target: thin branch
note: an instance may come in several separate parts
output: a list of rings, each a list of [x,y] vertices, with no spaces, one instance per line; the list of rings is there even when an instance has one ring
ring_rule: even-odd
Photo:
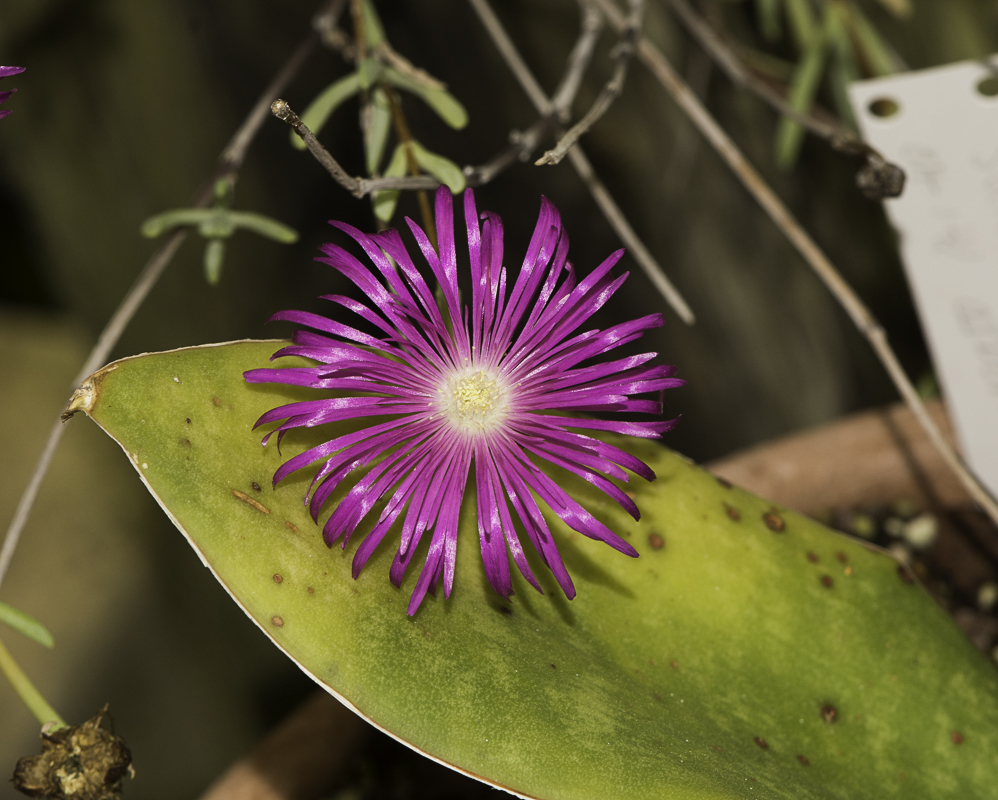
[[[561,137],[554,148],[548,151],[534,163],[537,165],[557,165],[576,143],[607,111],[623,90],[628,67],[635,51],[634,42],[640,32],[645,6],[645,0],[629,0],[630,8],[627,24],[613,53],[616,64],[613,75],[601,90],[589,111]]]
[[[277,99],[270,105],[271,113],[280,120],[287,122],[304,142],[309,151],[340,185],[356,197],[360,198],[364,195],[360,190],[360,179],[351,176],[346,172],[324,146],[319,143],[314,135],[283,99]]]
[[[552,99],[552,104],[557,113],[560,122],[567,122],[570,118],[570,109],[580,87],[582,78],[591,60],[596,43],[603,27],[603,17],[589,0],[580,0],[581,20],[579,37],[568,58],[566,73]]]
[[[527,161],[544,137],[556,127],[556,120],[566,116],[580,86],[582,77],[590,62],[603,22],[602,16],[591,4],[590,0],[580,0],[582,19],[579,36],[568,58],[566,71],[551,103],[551,110],[524,132],[512,131],[509,137],[510,144],[487,162],[478,166],[467,166],[463,169],[467,186],[476,187],[485,185],[514,163]],[[433,190],[441,184],[435,177],[428,175],[410,175],[395,177],[356,177],[358,191],[361,197],[382,190]],[[353,183],[349,182],[345,187],[352,192]]]
[[[598,179],[580,147],[577,143],[568,153],[579,153],[569,158],[577,172],[586,184],[597,204],[617,234],[678,316],[689,325],[696,321],[692,310],[665,275],[663,270],[637,236],[605,187]],[[517,50],[515,46],[486,0],[469,0],[508,66],[541,115],[548,116],[558,111],[545,94]]]
[[[997,524],[998,505],[964,464],[961,458],[945,439],[928,412],[889,344],[884,329],[822,251],[760,175],[748,161],[659,50],[643,37],[637,43],[639,58],[659,81],[723,159],[754,198],[798,251],[842,306],[860,331],[868,340],[906,403],[913,412],[935,448],[971,496]],[[609,0],[594,0],[614,27],[621,29],[626,24],[622,12]]]
[[[852,155],[863,155],[867,160],[867,164],[857,177],[857,185],[871,200],[899,196],[903,190],[905,175],[901,168],[889,162],[874,148],[843,126],[794,109],[777,90],[750,71],[741,61],[738,56],[704,18],[697,13],[686,0],[668,0],[675,14],[708,54],[734,83],[754,93],[776,111],[829,143],[834,150]]]
[[[236,173],[244,161],[248,147],[267,118],[267,111],[273,98],[283,90],[296,74],[317,43],[318,34],[312,31],[281,68],[222,152],[215,170],[196,195],[193,208],[206,208],[213,198],[215,182],[224,178],[234,182]],[[85,378],[105,363],[126,328],[188,235],[185,228],[173,234],[152,255],[102,332],[73,385],[74,392]],[[0,585],[3,582],[40,487],[65,429],[58,418],[51,429],[44,449],[19,503],[0,549]],[[340,0],[333,0],[324,7],[332,10]]]

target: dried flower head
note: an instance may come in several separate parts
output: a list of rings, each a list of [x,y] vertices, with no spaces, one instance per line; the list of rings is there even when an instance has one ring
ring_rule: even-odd
[[[536,464],[543,460],[583,477],[639,519],[638,507],[610,478],[627,481],[625,468],[650,481],[655,475],[647,465],[619,448],[583,432],[606,431],[653,439],[672,427],[676,421],[614,421],[573,416],[578,412],[662,412],[661,399],[632,399],[683,384],[672,366],[650,364],[655,352],[587,365],[592,359],[639,338],[644,331],[664,324],[658,313],[602,330],[575,331],[611,298],[627,277],[610,275],[623,251],[617,251],[580,281],[568,259],[568,240],[555,207],[543,198],[540,215],[519,275],[509,291],[503,259],[503,225],[495,213],[477,213],[472,191],[465,191],[464,206],[470,262],[470,304],[461,303],[451,194],[442,186],[435,197],[439,253],[416,223],[406,220],[443,296],[440,305],[410,257],[397,230],[367,236],[349,225],[333,222],[363,248],[374,269],[334,244],[323,245],[323,261],[347,276],[371,300],[369,305],[336,294],[323,297],[357,315],[379,333],[372,335],[335,320],[303,311],[283,311],[271,319],[295,322],[321,333],[297,330],[292,343],[273,356],[303,356],[319,365],[247,371],[246,380],[337,390],[337,396],[283,405],[262,415],[257,426],[283,421],[275,430],[279,438],[293,428],[368,417],[384,418],[289,458],[275,473],[274,485],[296,470],[323,461],[305,498],[314,519],[347,476],[359,467],[372,467],[349,490],[324,524],[325,542],[346,541],[377,504],[384,501],[377,522],[354,554],[354,578],[402,514],[400,544],[389,575],[398,587],[422,538],[430,537],[426,559],[408,607],[410,616],[442,577],[447,598],[454,580],[459,515],[469,477],[473,475],[482,556],[489,584],[504,597],[512,595],[509,554],[527,580],[540,591],[514,524],[516,519],[570,600],[576,593],[535,495],[574,530],[634,557],[636,550],[586,510]]]
[[[26,68],[11,66],[0,66],[0,79],[23,72]],[[0,103],[5,102],[11,95],[17,91],[16,87],[5,91],[0,91]],[[11,109],[0,110],[0,120],[12,113]]]

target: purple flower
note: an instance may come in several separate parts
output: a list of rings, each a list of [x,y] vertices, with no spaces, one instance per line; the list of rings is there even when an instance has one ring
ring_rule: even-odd
[[[442,577],[447,598],[453,587],[459,515],[469,477],[473,476],[482,556],[489,584],[505,598],[512,594],[509,554],[527,580],[540,591],[513,521],[517,521],[570,600],[576,592],[534,496],[541,499],[571,528],[633,557],[635,549],[593,516],[536,465],[543,460],[583,477],[639,519],[636,504],[610,478],[627,481],[625,468],[651,481],[653,470],[630,454],[583,432],[605,431],[656,439],[676,421],[613,421],[576,417],[576,412],[662,412],[661,391],[684,384],[671,365],[650,365],[654,352],[584,366],[589,360],[639,338],[645,330],[663,325],[660,313],[581,335],[574,332],[610,299],[628,276],[612,277],[611,269],[624,253],[618,250],[581,281],[568,260],[568,240],[555,207],[542,197],[540,215],[519,275],[508,291],[501,219],[490,211],[478,216],[471,189],[463,194],[470,265],[470,306],[460,301],[451,194],[443,186],[436,194],[437,251],[417,224],[406,220],[443,294],[441,304],[412,261],[396,229],[369,236],[344,223],[330,223],[354,238],[374,265],[373,270],[336,245],[324,244],[322,261],[348,277],[369,299],[368,305],[337,294],[323,297],[357,315],[378,333],[371,335],[339,321],[303,311],[282,311],[271,318],[301,324],[321,333],[300,330],[273,358],[297,355],[319,362],[318,366],[251,370],[244,375],[248,382],[285,384],[337,391],[336,396],[283,405],[260,416],[257,426],[284,420],[271,434],[338,421],[382,417],[289,459],[275,472],[274,483],[317,461],[324,461],[304,498],[315,520],[335,489],[358,467],[374,465],[340,500],[322,529],[327,545],[346,540],[379,502],[384,501],[376,524],[360,545],[352,563],[355,578],[397,520],[403,516],[400,545],[389,575],[398,587],[423,536],[430,537],[426,559],[407,610],[411,616]],[[655,393],[657,399],[631,399],[643,393]]]
[[[23,72],[26,69],[22,67],[6,66],[0,66],[0,79]],[[5,102],[17,89],[13,88],[5,91],[0,91],[0,103]],[[0,110],[0,120],[13,112],[9,109],[4,110]]]

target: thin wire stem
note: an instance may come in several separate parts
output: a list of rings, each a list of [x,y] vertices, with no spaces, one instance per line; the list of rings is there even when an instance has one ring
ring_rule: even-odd
[[[65,722],[40,693],[20,667],[0,640],[0,670],[14,689],[16,693],[34,715],[41,725],[53,723],[52,730],[67,727]]]
[[[659,81],[728,165],[753,197],[793,245],[838,301],[860,331],[868,340],[904,400],[918,420],[930,441],[970,495],[985,511],[992,520],[998,523],[998,504],[965,465],[931,418],[888,341],[886,333],[881,325],[819,247],[746,158],[664,56],[655,46],[642,37],[637,41],[638,57]],[[626,23],[623,13],[609,0],[593,0],[619,31]]]
[[[193,208],[206,208],[212,199],[216,182],[224,178],[233,183],[252,141],[268,117],[267,113],[274,98],[289,84],[318,42],[319,34],[312,30],[278,72],[221,153],[216,168],[194,197]],[[126,328],[186,238],[188,230],[182,229],[174,233],[155,251],[106,325],[74,382],[73,391],[93,372],[105,363]],[[20,500],[0,550],[0,585],[4,580],[42,482],[65,429],[58,418],[50,431],[46,444]],[[341,2],[334,0],[324,5],[320,14],[333,12]]]
[[[576,144],[569,152],[571,162],[611,226],[674,311],[686,324],[693,324],[695,317],[689,306],[666,276],[664,271],[638,237],[617,204],[596,175],[580,146]],[[545,117],[557,114],[558,110],[544,92],[521,56],[496,15],[486,0],[469,0],[507,65],[539,113]]]

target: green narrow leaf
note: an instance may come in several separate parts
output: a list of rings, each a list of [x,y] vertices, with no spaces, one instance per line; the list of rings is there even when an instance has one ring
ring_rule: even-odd
[[[316,136],[336,108],[348,99],[359,92],[361,87],[360,77],[357,71],[344,77],[330,85],[311,102],[300,117],[302,121]],[[290,140],[293,147],[300,150],[305,150],[306,146],[303,140],[292,130],[290,134]]]
[[[770,42],[778,41],[782,34],[782,27],[779,0],[756,0],[755,4],[756,8],[757,23],[764,39]]]
[[[233,234],[237,226],[236,219],[237,212],[224,207],[213,207],[199,226],[199,233],[204,237],[215,239],[227,238]]]
[[[890,47],[885,43],[876,29],[854,3],[850,3],[848,9],[848,23],[855,38],[863,63],[867,65],[876,77],[882,77],[893,74],[899,71],[896,57]]]
[[[169,230],[180,226],[191,225],[201,225],[211,220],[217,209],[200,209],[186,208],[170,210],[153,216],[144,221],[140,229],[143,236],[150,238],[154,238]]]
[[[220,280],[224,259],[225,244],[223,239],[213,238],[207,241],[204,253],[203,263],[205,278],[208,284],[213,286],[218,284]]]
[[[371,94],[370,99],[365,111],[366,117],[364,132],[364,142],[367,173],[371,175],[376,173],[381,162],[391,126],[392,118],[391,106],[387,96],[383,89],[376,87]]]
[[[794,74],[787,101],[791,108],[801,113],[809,113],[822,78],[827,55],[827,42],[823,32],[819,32],[813,39],[810,46],[804,52]],[[783,169],[790,169],[796,161],[803,140],[804,130],[799,124],[788,118],[782,118],[777,128],[776,139],[776,163]]]
[[[436,178],[442,183],[448,186],[452,193],[457,194],[464,190],[466,183],[465,177],[461,169],[455,163],[444,157],[428,150],[413,139],[410,144],[415,159],[420,167],[426,172]]]
[[[239,342],[135,357],[116,362],[88,381],[73,402],[118,441],[147,486],[233,598],[267,636],[321,685],[366,718],[419,751],[475,777],[528,798],[662,800],[855,800],[866,798],[945,800],[993,797],[998,743],[998,671],[891,558],[727,484],[653,441],[609,438],[652,466],[659,479],[627,484],[643,514],[639,523],[586,482],[552,467],[552,478],[639,550],[640,558],[628,558],[573,532],[548,513],[550,528],[579,593],[567,602],[538,558],[532,562],[546,593],[541,597],[516,574],[510,602],[494,594],[484,578],[472,490],[462,511],[453,595],[429,597],[413,619],[404,612],[426,550],[420,549],[399,591],[387,579],[399,534],[391,531],[356,581],[351,578],[351,558],[384,507],[379,503],[342,550],[327,548],[302,501],[312,475],[298,474],[272,489],[271,476],[282,461],[365,424],[363,420],[289,432],[281,447],[262,447],[253,425],[262,412],[317,395],[303,388],[244,384],[242,371],[266,365],[283,342]]]
[[[373,86],[383,73],[384,67],[380,61],[375,56],[369,56],[359,63],[357,72],[360,88],[366,90]]]
[[[364,34],[368,48],[374,50],[385,38],[384,30],[372,1],[370,0],[362,0],[361,7],[361,12],[362,22],[364,29]]]
[[[278,221],[260,214],[252,212],[240,212],[234,211],[229,213],[229,217],[234,227],[246,229],[272,240],[287,244],[291,244],[299,240],[297,231]]]
[[[811,47],[814,39],[819,35],[819,26],[811,5],[811,0],[784,0],[786,11],[795,45],[802,53]]]
[[[54,647],[54,639],[46,627],[32,617],[8,604],[0,602],[0,621],[37,643],[49,648]]]
[[[451,127],[455,129],[460,129],[466,126],[468,121],[468,115],[462,104],[445,89],[427,86],[402,73],[393,67],[386,66],[383,71],[383,78],[395,86],[418,96],[429,106]]]
[[[825,34],[831,48],[831,59],[828,74],[829,82],[837,113],[842,123],[854,131],[858,131],[858,127],[848,95],[848,86],[861,77],[854,49],[854,45],[847,28],[847,10],[836,2],[828,6],[826,15]]]
[[[372,205],[376,217],[385,223],[390,222],[394,214],[399,194],[399,190],[383,190],[372,193]],[[395,149],[389,164],[384,173],[384,177],[401,177],[406,174],[407,160],[404,145],[399,144]]]

